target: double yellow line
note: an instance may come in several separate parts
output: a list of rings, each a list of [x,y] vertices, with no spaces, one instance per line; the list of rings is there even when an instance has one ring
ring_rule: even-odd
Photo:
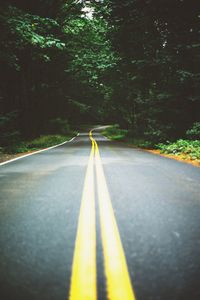
[[[90,139],[92,143],[92,147],[87,168],[82,198],[75,247],[72,270],[70,293],[69,300],[97,300],[96,251],[96,214],[95,216],[94,165],[96,170],[97,187],[98,201],[100,216],[101,236],[103,248],[104,266],[106,279],[107,295],[108,300],[136,300],[131,283],[125,256],[118,229],[111,202],[101,161],[98,145],[92,135],[92,131],[90,131]]]

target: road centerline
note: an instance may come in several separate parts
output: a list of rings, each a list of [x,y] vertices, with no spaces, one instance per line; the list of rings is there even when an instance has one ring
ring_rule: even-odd
[[[88,164],[85,179],[81,203],[75,246],[72,268],[71,284],[70,289],[70,293],[69,300],[95,300],[97,299],[96,258],[96,232],[95,207],[94,184],[94,143],[92,143],[92,147]]]
[[[103,250],[104,270],[106,280],[107,294],[107,298],[110,300],[136,300],[130,277],[126,260],[120,236],[111,201],[107,185],[97,142],[92,135],[92,131],[90,131],[89,136],[92,143],[92,147],[86,173],[82,197],[75,246],[72,268],[71,282],[69,300],[97,300],[97,284],[96,249],[96,225],[95,196],[94,167],[96,172],[97,193],[99,212],[101,237]]]
[[[121,240],[111,201],[105,177],[100,155],[98,145],[94,138],[92,136],[92,130],[90,133],[90,138],[92,142],[95,146],[95,164],[97,183],[97,188],[98,200],[100,216],[100,221],[102,244],[103,248],[104,264],[107,288],[108,298],[110,300],[136,300],[134,292],[132,286],[127,264]]]

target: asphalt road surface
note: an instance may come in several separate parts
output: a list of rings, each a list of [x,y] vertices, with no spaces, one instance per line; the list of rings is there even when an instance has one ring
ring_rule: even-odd
[[[0,278],[1,290],[0,299],[5,300],[97,300],[133,300],[200,300],[200,169],[191,165],[132,148],[123,144],[111,142],[96,131],[90,134],[82,133],[71,142],[58,147],[0,166],[0,241],[1,245],[0,260]]]

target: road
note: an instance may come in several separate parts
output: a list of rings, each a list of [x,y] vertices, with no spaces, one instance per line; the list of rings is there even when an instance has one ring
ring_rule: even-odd
[[[82,133],[71,142],[55,148],[0,166],[0,196],[1,200],[0,215],[1,268],[0,279],[2,300],[68,300],[104,300],[108,299],[113,300],[200,300],[200,169],[194,166],[129,147],[123,144],[111,142],[100,134],[97,130],[90,134]]]

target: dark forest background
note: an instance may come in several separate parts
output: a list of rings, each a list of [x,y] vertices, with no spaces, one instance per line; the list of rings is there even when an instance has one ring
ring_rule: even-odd
[[[171,140],[187,136],[198,139],[200,131],[200,104],[199,100],[200,74],[200,2],[195,0],[148,0],[108,1],[36,0],[32,1],[22,0],[7,0],[0,3],[0,59],[1,63],[0,94],[0,131],[1,137],[0,141],[3,146],[20,139],[27,139],[35,137],[43,133],[54,131],[56,126],[75,127],[81,124],[103,124],[118,123],[123,128],[128,130],[130,136],[143,138],[156,142]]]

